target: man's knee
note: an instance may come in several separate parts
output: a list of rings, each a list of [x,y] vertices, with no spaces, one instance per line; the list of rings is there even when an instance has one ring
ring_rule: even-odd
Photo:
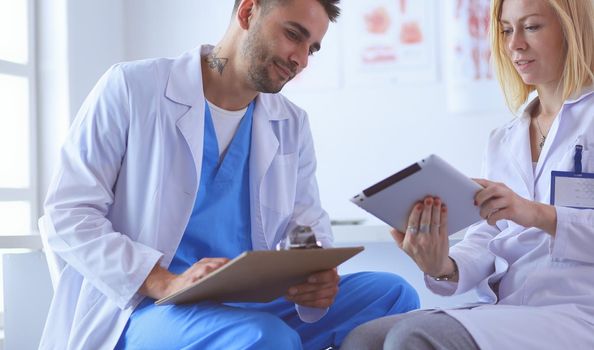
[[[271,314],[261,313],[256,316],[244,325],[246,335],[250,333],[253,337],[251,341],[251,348],[256,349],[302,349],[301,340],[299,334],[285,323],[283,320]]]
[[[415,288],[403,278],[401,276],[390,273],[377,273],[381,282],[381,286],[390,291],[397,296],[402,305],[409,308],[407,311],[419,308],[420,304],[419,297],[417,292]]]
[[[362,272],[350,276],[361,278],[362,283],[361,287],[365,290],[364,296],[372,300],[384,299],[393,305],[387,314],[401,313],[416,309],[418,309],[420,304],[418,294],[414,288],[403,278],[395,274],[384,272]]]

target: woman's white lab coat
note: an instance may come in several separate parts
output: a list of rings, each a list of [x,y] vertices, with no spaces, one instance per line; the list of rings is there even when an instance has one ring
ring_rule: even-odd
[[[67,264],[62,271],[41,342],[42,349],[113,349],[133,309],[143,298],[137,291],[155,264],[169,265],[181,239],[193,208],[201,173],[205,100],[202,86],[200,54],[211,49],[206,46],[173,59],[159,59],[120,64],[113,67],[103,76],[86,100],[72,126],[61,154],[60,162],[46,199],[45,212],[56,232],[48,232],[49,247]],[[329,247],[332,240],[327,214],[321,209],[314,172],[316,165],[312,140],[306,113],[278,94],[259,94],[254,113],[250,165],[251,236],[254,250],[272,249],[289,228],[298,223],[312,226],[322,244]],[[322,316],[325,310],[298,308],[302,319],[313,321]]]
[[[489,304],[470,309],[447,310],[446,312],[460,321],[470,332],[481,349],[594,349],[594,211],[557,207],[557,228],[555,238],[539,229],[523,227],[507,220],[500,220],[494,228],[483,221],[470,228],[464,240],[451,249],[450,256],[459,264],[459,283],[426,281],[429,288],[442,295],[465,292],[476,287],[481,302]],[[521,196],[534,201],[550,203],[551,170],[573,171],[575,145],[583,145],[583,172],[594,172],[594,91],[588,89],[576,98],[565,102],[552,126],[534,172],[532,166],[529,138],[530,116],[526,113],[493,132],[487,148],[484,172],[485,178],[504,183]],[[534,105],[534,101],[527,107],[528,111]]]

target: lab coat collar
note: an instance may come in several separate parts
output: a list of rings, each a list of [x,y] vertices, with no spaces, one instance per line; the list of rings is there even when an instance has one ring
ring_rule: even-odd
[[[279,99],[271,98],[273,94],[260,93],[256,98],[256,105],[254,114],[261,114],[266,116],[268,120],[281,120],[288,119],[292,112],[288,110],[286,100],[284,104],[280,102],[284,99]]]
[[[197,48],[183,54],[174,60],[168,80],[165,95],[171,100],[178,103],[193,107],[198,104],[203,105],[204,101],[201,70],[201,52],[204,48]]]
[[[568,99],[563,102],[563,106],[577,103],[592,94],[594,94],[594,84],[581,89],[572,95]],[[531,113],[534,108],[539,101],[538,95],[535,95],[525,106],[522,113],[521,118],[525,118],[529,120],[531,117]],[[512,128],[515,124],[511,123],[508,125],[508,129]]]
[[[586,87],[575,93],[567,99],[564,103],[564,105],[569,104],[573,104],[578,102],[582,100],[592,94],[594,94],[594,84],[591,85]]]

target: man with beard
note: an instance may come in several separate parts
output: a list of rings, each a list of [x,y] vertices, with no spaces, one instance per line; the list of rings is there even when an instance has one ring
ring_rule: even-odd
[[[155,306],[154,301],[191,284],[245,251],[273,249],[297,224],[310,226],[324,247],[332,246],[329,218],[320,204],[315,177],[316,162],[306,113],[277,92],[307,65],[308,56],[319,50],[330,21],[339,15],[338,0],[237,0],[228,30],[217,46],[204,46],[174,59],[155,59],[116,65],[105,74],[82,106],[65,143],[58,172],[50,188],[45,205],[48,244],[63,267],[41,342],[41,349],[236,349],[317,349],[339,346],[344,336],[357,325],[374,318],[418,308],[417,293],[399,276],[381,273],[361,273],[339,277],[334,269],[313,274],[306,283],[290,287],[285,296],[269,303],[225,304],[206,302],[183,306]]]

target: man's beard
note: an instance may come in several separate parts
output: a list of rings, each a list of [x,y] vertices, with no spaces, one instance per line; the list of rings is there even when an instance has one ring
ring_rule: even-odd
[[[243,49],[244,58],[249,61],[248,72],[248,78],[254,89],[257,91],[265,93],[278,93],[284,86],[284,85],[294,77],[296,73],[296,67],[276,56],[272,56],[263,41],[259,35],[259,28],[254,28],[254,30],[248,34],[248,37]],[[291,73],[289,78],[285,81],[276,81],[271,78],[269,70],[275,63],[286,69]]]

